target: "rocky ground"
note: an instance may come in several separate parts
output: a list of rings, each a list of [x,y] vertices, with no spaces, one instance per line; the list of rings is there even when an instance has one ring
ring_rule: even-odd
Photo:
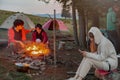
[[[26,79],[23,79],[20,77],[22,75],[18,73],[20,72],[17,72],[17,71],[17,67],[14,65],[15,61],[10,55],[11,55],[9,48],[6,48],[5,44],[0,47],[0,66],[1,70],[4,70],[0,72],[0,74],[3,74],[4,72],[4,75],[0,75],[3,79],[1,80],[15,80],[14,78],[12,79],[11,74],[15,76],[13,77],[16,77],[16,80],[18,80],[20,78],[22,79],[19,80],[30,80],[29,78],[31,78],[31,80],[60,80],[64,80],[72,76],[74,76],[74,73],[79,65],[80,61],[81,61],[82,57],[79,53],[78,51],[78,47],[76,47],[73,41],[65,41],[65,46],[60,49],[59,48],[58,50],[59,42],[57,43],[58,45],[56,49],[56,53],[57,57],[56,65],[54,64],[54,57],[52,56],[51,58],[53,61],[53,62],[47,61],[46,60],[45,70],[41,71],[32,69],[28,70],[30,71],[24,74],[26,74]],[[51,56],[52,54],[53,55],[53,50],[51,47]],[[17,73],[17,75],[15,74]],[[92,78],[91,80],[93,80]],[[18,79],[17,78],[18,76]]]
[[[6,40],[4,43],[0,44],[0,80],[64,80],[70,77],[74,76],[74,73],[77,69],[81,61],[82,57],[78,51],[79,48],[77,47],[76,46],[73,40],[69,35],[68,38],[65,37],[61,39],[61,37],[57,37],[56,44],[56,58],[57,56],[56,66],[54,63],[54,58],[53,54],[54,56],[53,45],[53,38],[49,38],[51,39],[50,42],[50,47],[51,51],[50,55],[52,56],[48,56],[45,61],[46,65],[45,63],[45,68],[46,69],[42,70],[29,69],[28,72],[22,72],[21,74],[20,70],[18,73],[18,69],[15,65],[15,60],[17,59],[13,57],[15,56],[11,56],[11,52],[10,52],[9,48],[6,48],[7,45]],[[98,80],[93,74],[93,68],[92,70],[91,68],[90,73],[92,72],[92,77],[91,74],[87,75],[86,79],[84,80]],[[60,48],[59,45],[59,44],[61,40],[66,43],[65,44],[65,45]],[[47,60],[49,59],[53,60],[51,61]]]

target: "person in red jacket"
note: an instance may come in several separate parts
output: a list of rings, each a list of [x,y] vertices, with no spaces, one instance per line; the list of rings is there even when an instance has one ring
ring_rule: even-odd
[[[42,25],[41,24],[37,24],[35,27],[35,30],[32,35],[32,41],[37,42],[41,42],[45,44],[48,42],[48,38],[46,32],[42,29]]]
[[[8,43],[9,41],[8,47],[12,47],[12,51],[15,53],[19,52],[18,51],[18,49],[20,49],[24,47],[24,43],[23,43],[26,39],[26,34],[30,32],[32,29],[30,30],[26,30],[24,27],[24,23],[21,19],[17,19],[13,22],[13,26],[8,30]]]

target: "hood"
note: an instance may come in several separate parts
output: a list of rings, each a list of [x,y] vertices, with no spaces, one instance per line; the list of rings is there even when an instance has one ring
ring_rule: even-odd
[[[103,35],[100,30],[96,27],[91,27],[91,28],[88,33],[89,35],[90,32],[93,33],[96,45],[97,44],[99,44],[104,36]]]
[[[113,11],[112,7],[108,9],[108,12],[112,12]]]

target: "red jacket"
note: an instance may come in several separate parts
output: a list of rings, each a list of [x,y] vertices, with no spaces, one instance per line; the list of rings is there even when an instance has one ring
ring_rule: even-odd
[[[45,31],[42,31],[41,35],[42,37],[42,42],[45,43],[49,40],[48,39],[47,35]],[[32,41],[36,42],[34,41],[36,41],[36,36],[37,32],[35,30],[32,35]]]
[[[10,28],[8,31],[8,41],[11,42],[15,42],[16,40],[14,38],[14,32],[13,28]],[[23,28],[22,31],[22,41],[25,41],[26,39],[26,34],[30,32],[30,30],[27,30]]]

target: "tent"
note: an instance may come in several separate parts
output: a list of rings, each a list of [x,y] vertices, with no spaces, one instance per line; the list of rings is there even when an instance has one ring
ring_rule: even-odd
[[[55,20],[55,29],[57,30],[64,31],[68,31],[68,29],[63,22],[64,21],[59,20]],[[46,22],[43,26],[43,29],[48,30],[53,30],[53,24],[54,20],[52,19],[50,19],[50,20]]]
[[[8,29],[13,26],[13,21],[14,23],[15,19],[20,19],[24,21],[24,26],[26,29],[30,29],[34,27],[35,25],[29,18],[29,17],[21,13],[17,13],[15,14],[14,14],[9,17],[1,24],[0,28],[7,29]]]

